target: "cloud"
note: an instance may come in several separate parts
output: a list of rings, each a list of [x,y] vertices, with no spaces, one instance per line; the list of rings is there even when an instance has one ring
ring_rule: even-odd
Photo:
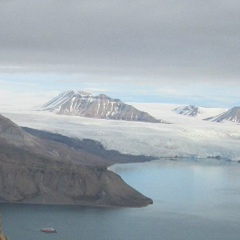
[[[1,19],[0,25],[1,31],[0,46],[1,56],[0,63],[6,71],[19,71],[19,66],[28,71],[77,72],[89,74],[112,75],[122,76],[129,75],[137,77],[143,76],[157,80],[163,77],[180,81],[184,78],[189,81],[197,81],[196,78],[201,77],[203,82],[208,78],[212,81],[239,81],[240,69],[238,65],[240,60],[239,49],[240,32],[238,31],[240,2],[231,0],[227,1],[192,1],[188,0],[178,1],[169,0],[129,1],[110,0],[96,1],[70,0],[66,1],[46,0],[37,1],[25,0],[20,1],[14,0],[0,1],[0,9]]]
[[[240,6],[240,1],[206,0],[198,1],[184,0],[180,1],[172,0],[131,0],[127,1],[113,0],[67,0],[0,0],[0,27],[1,31],[0,44],[0,76],[6,83],[1,82],[1,88],[11,91],[16,90],[25,92],[30,91],[60,92],[68,89],[91,90],[95,93],[102,90],[112,96],[129,100],[138,100],[142,98],[152,101],[167,101],[171,98],[176,100],[181,98],[190,101],[197,98],[211,101],[211,97],[219,101],[236,103],[237,90],[240,86],[240,44],[239,18]]]

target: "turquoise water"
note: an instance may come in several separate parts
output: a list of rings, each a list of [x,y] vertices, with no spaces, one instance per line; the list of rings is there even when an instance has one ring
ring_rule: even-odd
[[[63,240],[67,239],[80,240],[125,240],[130,239],[175,240],[216,240],[235,240],[240,238],[240,164],[206,160],[201,162],[183,161],[170,161],[163,160],[140,164],[131,164],[117,165],[112,167],[124,180],[144,194],[153,199],[154,204],[145,208],[100,208],[69,206],[44,206],[36,205],[0,204],[5,234],[12,240],[31,240],[54,239]],[[43,227],[54,227],[59,232],[55,234],[46,234],[39,231]]]

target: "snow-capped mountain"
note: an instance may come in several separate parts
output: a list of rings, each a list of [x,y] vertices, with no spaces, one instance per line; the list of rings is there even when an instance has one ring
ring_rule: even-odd
[[[193,105],[188,105],[190,106],[181,106],[174,109],[174,113],[175,112],[178,114],[194,117],[199,116],[197,115],[201,114],[201,112],[200,108]]]
[[[84,117],[106,119],[121,120],[134,121],[138,121],[158,123],[168,123],[164,121],[156,119],[147,113],[139,110],[130,105],[124,103],[118,99],[113,99],[103,94],[97,96],[93,96],[92,94],[80,91],[75,92],[71,90],[60,94],[42,106],[41,110],[45,111],[49,111],[64,115],[71,115]]]
[[[232,108],[226,112],[223,113],[214,117],[208,118],[204,120],[206,120],[216,122],[230,121],[233,122],[240,123],[240,107],[234,107]]]

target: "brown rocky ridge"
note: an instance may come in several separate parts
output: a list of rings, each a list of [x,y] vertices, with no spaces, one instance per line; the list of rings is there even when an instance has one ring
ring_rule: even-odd
[[[83,147],[71,147],[67,144],[63,142],[50,140],[45,137],[40,138],[36,136],[31,135],[8,119],[0,115],[0,201],[3,202],[47,204],[73,204],[99,206],[111,206],[142,207],[152,203],[152,200],[146,197],[128,185],[116,174],[106,169],[113,163],[114,154],[102,151],[99,155],[95,152]],[[124,156],[119,153],[119,162],[126,162],[128,157]],[[139,161],[146,160],[152,160],[141,156]]]

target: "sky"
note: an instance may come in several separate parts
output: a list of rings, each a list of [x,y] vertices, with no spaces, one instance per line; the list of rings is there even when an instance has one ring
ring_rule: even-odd
[[[149,102],[191,104],[210,107],[230,107],[240,105],[239,93],[240,83],[240,0],[224,0],[180,0],[87,0],[0,0],[0,104],[12,104],[35,105],[42,104],[59,93],[70,89],[87,91],[96,94],[104,93],[114,98],[118,98],[127,102]]]

